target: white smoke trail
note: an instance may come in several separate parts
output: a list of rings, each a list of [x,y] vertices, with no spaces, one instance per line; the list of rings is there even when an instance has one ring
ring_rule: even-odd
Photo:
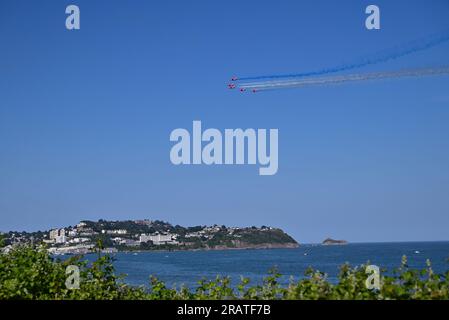
[[[436,68],[429,68],[404,70],[389,72],[370,73],[358,74],[352,74],[328,77],[309,78],[298,80],[287,80],[267,81],[261,82],[241,83],[237,86],[241,89],[246,90],[260,91],[288,88],[293,88],[309,86],[324,85],[339,84],[349,82],[356,82],[372,80],[376,80],[396,78],[415,77],[442,75],[449,74],[449,67],[440,67]]]

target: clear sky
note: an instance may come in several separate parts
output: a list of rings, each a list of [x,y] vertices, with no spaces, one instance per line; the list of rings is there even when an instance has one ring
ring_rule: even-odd
[[[104,0],[41,1],[1,0],[0,8],[0,230],[36,230],[74,224],[83,219],[161,219],[180,225],[223,224],[235,226],[266,225],[281,227],[301,242],[318,242],[329,236],[356,241],[449,240],[449,77],[393,80],[244,94],[227,90],[226,85],[230,77],[309,71],[352,61],[379,51],[449,28],[449,0],[419,1],[236,1],[128,1]],[[279,172],[273,176],[259,176],[256,166],[175,166],[170,163],[170,132],[177,127],[191,129],[193,120],[201,120],[205,128],[279,128]],[[449,42],[426,51],[357,71],[381,71],[449,64]],[[81,12],[81,31],[65,30],[65,7],[71,3],[79,5]],[[365,7],[376,3],[381,9],[381,31],[365,30]]]

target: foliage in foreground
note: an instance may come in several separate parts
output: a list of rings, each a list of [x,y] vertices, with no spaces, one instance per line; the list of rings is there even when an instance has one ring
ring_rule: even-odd
[[[408,268],[405,256],[400,267],[390,276],[381,276],[381,290],[368,290],[365,284],[367,277],[364,266],[353,268],[346,264],[341,267],[337,284],[328,282],[326,274],[311,269],[307,271],[304,278],[298,281],[292,281],[285,287],[279,283],[280,275],[273,269],[260,285],[250,285],[250,280],[243,277],[237,287],[232,287],[228,277],[218,277],[213,280],[201,280],[195,290],[184,288],[177,289],[167,288],[165,284],[154,277],[150,278],[150,288],[128,286],[123,281],[123,277],[115,275],[112,257],[99,254],[96,261],[92,263],[84,262],[81,257],[73,257],[64,261],[53,259],[43,247],[39,249],[28,246],[19,246],[5,254],[0,254],[0,299],[136,299],[140,300],[165,299],[319,299],[449,299],[449,270],[444,274],[434,274],[429,261],[426,269],[416,270]],[[77,265],[80,269],[80,289],[67,289],[65,284],[67,277],[65,268],[70,265]]]

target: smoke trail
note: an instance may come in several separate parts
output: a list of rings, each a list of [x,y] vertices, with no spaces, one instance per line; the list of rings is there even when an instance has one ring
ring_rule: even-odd
[[[449,29],[444,32],[441,32],[428,37],[413,41],[401,46],[382,52],[378,52],[377,54],[362,60],[355,63],[345,64],[339,66],[308,72],[290,74],[276,75],[267,75],[250,77],[246,77],[235,79],[239,81],[257,80],[270,79],[298,78],[329,74],[359,68],[370,65],[387,62],[405,56],[434,47],[447,41],[449,41]]]
[[[356,82],[372,80],[377,80],[393,78],[416,77],[442,75],[449,74],[449,67],[441,67],[437,68],[431,68],[419,69],[405,70],[390,72],[367,73],[363,74],[352,74],[339,76],[312,78],[293,80],[284,80],[257,82],[240,84],[238,88],[245,90],[261,91],[288,88],[294,88],[308,86],[321,85],[338,84],[348,82]]]

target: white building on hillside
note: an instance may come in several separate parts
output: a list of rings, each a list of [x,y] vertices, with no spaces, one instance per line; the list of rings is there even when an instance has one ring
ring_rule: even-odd
[[[104,230],[103,228],[102,233],[105,234],[113,234],[122,235],[127,234],[127,230],[123,229],[108,230]]]
[[[63,228],[61,229],[54,229],[49,232],[49,239],[55,242],[56,243],[65,243],[67,239],[66,240],[65,229]]]
[[[176,235],[168,233],[169,234],[162,234],[156,233],[158,234],[148,234],[150,235],[145,234],[141,234],[139,240],[140,243],[145,243],[151,241],[154,245],[171,244],[175,244],[179,243],[176,240]]]

